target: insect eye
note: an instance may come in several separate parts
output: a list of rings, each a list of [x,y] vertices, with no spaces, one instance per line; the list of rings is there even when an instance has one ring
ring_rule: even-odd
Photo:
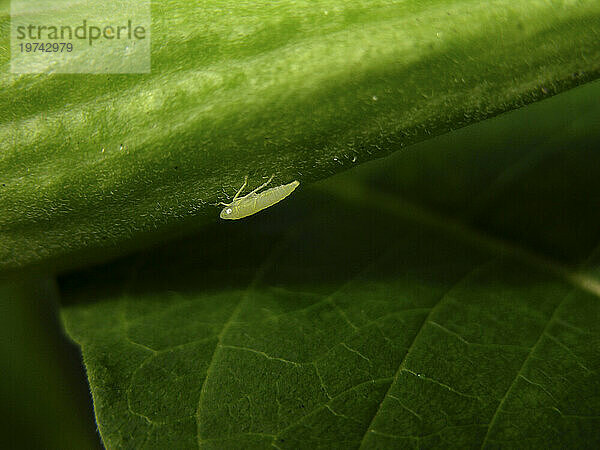
[[[230,209],[229,207],[226,211],[227,214],[230,214],[232,211],[231,207]]]

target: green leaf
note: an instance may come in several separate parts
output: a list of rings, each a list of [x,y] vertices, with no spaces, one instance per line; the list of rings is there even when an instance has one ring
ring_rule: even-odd
[[[596,0],[562,1],[403,1],[372,0],[365,2],[329,1],[249,2],[185,2],[166,0],[152,3],[152,73],[147,75],[15,75],[8,73],[8,15],[4,7],[0,17],[0,87],[0,142],[3,148],[0,163],[0,269],[13,269],[33,264],[59,270],[99,260],[217,220],[218,210],[212,205],[233,195],[247,173],[253,186],[274,172],[280,185],[298,178],[304,185],[373,158],[380,157],[409,144],[538,100],[595,78],[600,74],[600,3]]]
[[[107,448],[475,448],[522,447],[533,448],[598,447],[600,439],[600,264],[598,203],[600,154],[590,151],[600,139],[599,83],[451,134],[306,189],[282,205],[244,221],[208,226],[196,237],[62,279],[63,317],[69,334],[82,346],[102,438]]]

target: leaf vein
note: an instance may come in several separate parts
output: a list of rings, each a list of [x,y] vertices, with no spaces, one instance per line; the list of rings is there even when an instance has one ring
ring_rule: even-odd
[[[561,300],[554,309],[553,312],[539,336],[537,340],[531,348],[520,367],[518,371],[495,410],[490,421],[485,435],[482,441],[481,448],[482,450],[490,439],[490,434],[503,407],[507,399],[510,395],[516,384],[517,379],[520,377],[528,362],[549,329],[555,318],[558,311],[570,293],[567,293]]]
[[[462,281],[463,281],[482,266],[477,266],[470,271],[459,280],[452,285],[437,301],[423,320],[417,332],[399,365],[397,370],[393,377],[393,380],[383,398],[377,410],[373,416],[366,430],[360,443],[359,447],[363,447],[365,444],[365,440],[370,432],[376,431],[372,429],[374,422],[378,416],[381,409],[397,380],[401,372],[404,370],[407,359],[423,331],[431,318],[447,297],[450,292]]]

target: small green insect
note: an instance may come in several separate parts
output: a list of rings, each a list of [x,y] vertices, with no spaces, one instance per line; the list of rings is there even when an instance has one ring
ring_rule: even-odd
[[[226,207],[220,212],[220,218],[228,220],[237,220],[254,214],[279,202],[291,194],[297,188],[300,183],[296,180],[288,184],[271,188],[259,193],[258,191],[267,186],[273,180],[274,174],[269,179],[269,180],[243,197],[238,197],[246,186],[248,178],[247,175],[242,186],[235,195],[232,201],[229,204],[221,202],[218,204]]]

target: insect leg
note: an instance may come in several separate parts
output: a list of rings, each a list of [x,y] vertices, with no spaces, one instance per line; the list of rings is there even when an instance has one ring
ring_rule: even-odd
[[[237,199],[246,186],[247,185],[248,177],[246,174],[244,182],[242,186],[235,195],[232,201],[232,204]],[[228,206],[227,204],[226,206]]]
[[[268,181],[264,183],[260,186],[249,193],[249,194],[246,195],[249,196],[256,193],[260,190],[267,186],[272,180],[274,177],[274,173],[269,179]]]

